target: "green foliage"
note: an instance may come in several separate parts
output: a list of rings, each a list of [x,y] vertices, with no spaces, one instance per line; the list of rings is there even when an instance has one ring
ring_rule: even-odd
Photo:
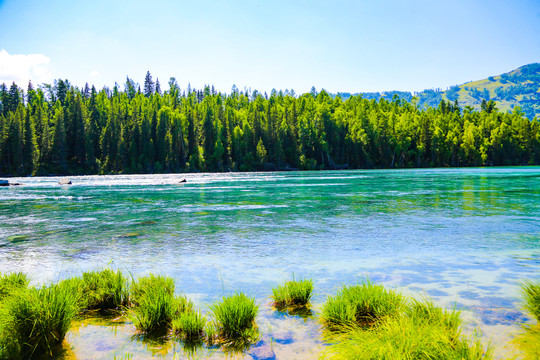
[[[60,285],[53,285],[39,289],[32,288],[25,291],[21,291],[12,296],[7,298],[0,309],[0,355],[10,359],[26,359],[45,355],[52,356],[55,349],[63,340],[72,322],[78,311],[76,296],[69,287]]]
[[[345,328],[357,326],[368,328],[385,318],[395,316],[404,308],[405,302],[405,298],[400,294],[393,290],[388,290],[381,285],[376,285],[368,281],[361,284],[352,286],[345,286],[334,296],[328,298],[323,307],[321,318],[326,327],[330,330],[340,331]]]
[[[246,335],[250,335],[252,330],[256,327],[255,320],[258,311],[258,307],[255,303],[255,299],[248,296],[240,292],[234,295],[223,297],[221,301],[210,306],[217,327],[221,336],[227,339],[232,339],[246,337]]]
[[[367,330],[357,329],[338,335],[333,339],[334,343],[323,353],[323,358],[337,359],[388,360],[414,359],[419,360],[472,360],[491,359],[491,350],[485,351],[478,340],[471,341],[455,332],[449,330],[438,322],[422,321],[413,317],[400,316],[384,318],[376,327]]]
[[[70,286],[76,290],[81,294],[80,301],[81,308],[91,310],[96,309],[103,310],[116,309],[126,305],[128,300],[128,279],[122,274],[120,270],[114,270],[107,268],[100,271],[92,271],[83,273],[82,278],[72,278],[66,281],[66,286]]]
[[[517,346],[520,352],[519,359],[528,360],[536,360],[540,359],[540,324],[533,326],[525,326],[524,331],[513,339],[512,343]]]
[[[0,174],[23,175],[46,173],[135,173],[201,171],[315,169],[470,166],[540,164],[540,120],[529,120],[538,108],[537,69],[530,66],[494,79],[498,82],[508,81],[495,88],[481,88],[475,84],[450,88],[446,94],[441,91],[425,91],[416,97],[400,92],[369,94],[333,98],[323,90],[298,96],[291,92],[273,92],[268,99],[255,92],[251,94],[236,90],[228,95],[206,89],[200,90],[191,89],[183,94],[174,80],[171,90],[157,94],[151,76],[147,73],[145,93],[138,93],[132,80],[128,78],[125,91],[104,89],[80,90],[64,80],[32,92],[32,101],[25,104],[17,99],[18,92],[3,85],[0,96],[7,105],[0,111]],[[517,96],[523,97],[511,113],[502,112],[511,109],[507,100],[490,103],[498,93],[508,99]],[[471,105],[476,108],[461,109],[458,105]],[[482,99],[486,105],[481,109]]]
[[[182,338],[187,341],[192,341],[200,339],[203,335],[207,320],[199,311],[190,311],[188,312],[181,312],[177,317],[173,319],[172,324],[172,328],[174,333],[178,334]]]
[[[469,339],[461,334],[461,320],[459,311],[447,311],[435,305],[429,300],[408,299],[393,291],[387,290],[382,286],[367,282],[361,285],[342,288],[335,297],[330,297],[324,305],[322,319],[328,330],[327,337],[331,344],[323,354],[323,358],[340,359],[384,359],[391,360],[412,359],[427,360],[438,359],[442,360],[491,359],[491,349],[484,350],[480,342],[475,338]]]
[[[19,291],[24,290],[28,287],[29,280],[25,274],[18,272],[20,273],[16,273],[2,274],[0,276],[0,303],[5,298],[11,296],[15,293]]]
[[[536,318],[539,323],[540,321],[540,281],[534,282],[525,282],[522,286],[523,291],[525,300],[525,308]]]
[[[285,308],[293,306],[304,306],[308,304],[313,293],[313,281],[310,279],[298,280],[288,281],[272,289],[273,294],[272,297],[277,308]]]
[[[193,305],[188,299],[183,296],[176,297],[174,294],[174,279],[167,277],[152,275],[145,277],[139,278],[132,286],[131,298],[134,306],[130,311],[128,315],[138,330],[145,333],[149,333],[166,330],[170,328],[174,317],[179,316],[183,313],[192,311]]]

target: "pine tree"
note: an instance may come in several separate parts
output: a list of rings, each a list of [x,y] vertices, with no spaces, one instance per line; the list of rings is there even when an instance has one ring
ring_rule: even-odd
[[[152,79],[152,77],[149,71],[147,71],[147,73],[145,77],[144,88],[144,94],[146,97],[150,97],[155,91],[155,85]]]
[[[156,79],[155,88],[155,93],[161,95],[162,95],[161,87],[160,86],[159,79]]]
[[[55,104],[53,110],[53,118],[54,128],[53,133],[51,150],[52,156],[53,170],[63,173],[67,173],[67,163],[66,158],[67,154],[64,112],[64,111],[59,100]]]

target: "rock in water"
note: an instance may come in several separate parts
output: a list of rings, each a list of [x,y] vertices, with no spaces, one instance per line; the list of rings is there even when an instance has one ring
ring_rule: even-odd
[[[265,343],[262,343],[262,344],[251,349],[249,353],[254,359],[259,360],[275,360],[276,356],[272,348],[269,344]]]
[[[7,180],[0,180],[0,186],[9,186],[9,181]]]
[[[67,178],[65,178],[61,179],[58,183],[60,185],[71,185],[72,183],[72,181],[71,180]]]
[[[179,182],[180,183],[186,183],[187,181],[188,180],[184,179]]]

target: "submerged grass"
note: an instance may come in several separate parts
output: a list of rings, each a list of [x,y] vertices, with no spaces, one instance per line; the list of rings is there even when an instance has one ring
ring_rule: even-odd
[[[255,321],[258,311],[258,307],[255,303],[255,299],[246,295],[242,292],[238,292],[233,295],[223,297],[221,301],[210,306],[220,336],[225,339],[232,340],[239,338],[251,338],[256,337],[256,326]]]
[[[288,281],[272,289],[273,294],[272,297],[274,301],[274,305],[279,309],[298,306],[306,306],[309,302],[313,294],[313,282],[311,279],[297,280],[293,279],[292,281]]]
[[[345,286],[333,297],[329,297],[323,306],[321,318],[324,324],[328,330],[335,331],[341,331],[345,328],[350,327],[359,326],[367,328],[375,324],[382,319],[389,316],[394,316],[402,310],[405,304],[405,298],[400,294],[393,290],[388,290],[381,285],[376,285],[369,281],[365,281],[364,283],[351,286]]]
[[[17,293],[4,301],[0,309],[0,357],[11,359],[27,359],[42,355],[52,356],[54,350],[63,340],[78,310],[76,294],[73,293],[69,287],[58,284],[38,289],[32,288]]]

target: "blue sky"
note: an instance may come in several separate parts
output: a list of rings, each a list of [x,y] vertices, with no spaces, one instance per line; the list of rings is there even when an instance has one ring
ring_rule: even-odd
[[[51,82],[56,78],[69,79],[73,85],[83,86],[85,82],[101,87],[124,83],[127,76],[142,84],[148,69],[166,90],[169,77],[175,76],[183,89],[190,83],[195,89],[211,83],[219,90],[229,92],[232,85],[265,91],[275,89],[293,89],[298,93],[307,92],[313,86],[331,91],[354,92],[396,90],[419,91],[428,88],[442,88],[506,72],[526,64],[540,61],[540,0],[492,1],[416,1],[394,0],[366,1],[192,1],[120,1],[0,0],[0,82],[16,81],[25,88],[29,77],[36,83]]]

